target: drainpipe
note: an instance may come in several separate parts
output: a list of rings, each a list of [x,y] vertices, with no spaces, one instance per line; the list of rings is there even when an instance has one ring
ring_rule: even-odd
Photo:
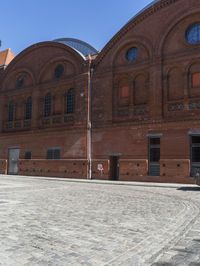
[[[92,103],[91,95],[92,93],[92,78],[93,72],[92,59],[90,55],[88,57],[89,62],[88,63],[88,86],[87,90],[88,90],[87,96],[88,96],[87,100],[88,104],[87,109],[87,160],[88,164],[87,175],[87,179],[92,179],[92,123],[91,119]]]

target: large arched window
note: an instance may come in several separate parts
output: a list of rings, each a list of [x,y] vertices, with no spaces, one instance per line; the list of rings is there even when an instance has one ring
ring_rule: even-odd
[[[74,89],[71,89],[66,93],[65,98],[65,113],[69,114],[74,113],[75,109],[75,94]]]
[[[44,102],[44,117],[49,117],[51,115],[52,103],[52,97],[50,93],[48,93],[45,95]]]
[[[32,97],[28,97],[26,102],[25,105],[25,119],[28,120],[32,118]]]
[[[8,105],[8,121],[10,122],[14,121],[15,115],[15,106],[13,102],[11,100]]]

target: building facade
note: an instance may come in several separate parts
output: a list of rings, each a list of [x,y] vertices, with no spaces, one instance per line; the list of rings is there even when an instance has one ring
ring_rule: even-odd
[[[195,0],[161,0],[154,1],[126,24],[99,53],[91,46],[83,42],[71,39],[61,39],[50,42],[38,43],[28,48],[18,55],[7,66],[0,69],[0,156],[2,160],[2,170],[6,169],[6,159],[8,173],[15,174],[83,178],[87,178],[91,156],[92,178],[123,180],[129,180],[190,183],[195,181],[192,177],[200,175],[200,19],[200,2]]]

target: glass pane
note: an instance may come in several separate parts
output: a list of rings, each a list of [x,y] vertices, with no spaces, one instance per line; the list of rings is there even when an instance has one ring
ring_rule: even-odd
[[[192,150],[192,162],[200,162],[200,147],[193,147]]]
[[[200,144],[200,136],[196,136],[192,137],[192,143],[195,144]]]
[[[47,117],[51,115],[51,94],[47,94],[45,97],[44,102],[44,116]]]
[[[139,48],[133,47],[129,49],[126,54],[126,59],[131,62],[137,61],[136,60],[138,57],[138,49]]]
[[[160,145],[160,138],[151,138],[150,141],[150,145]]]
[[[150,162],[159,162],[160,160],[160,148],[150,148]]]
[[[66,110],[66,113],[71,114],[69,113],[74,113],[75,98],[74,91],[73,89],[70,89],[67,94],[66,97],[66,108],[65,106]]]
[[[198,24],[194,24],[190,27],[189,28],[186,33],[186,38],[188,42],[188,43],[193,44],[199,44],[200,42],[200,23],[196,23]]]

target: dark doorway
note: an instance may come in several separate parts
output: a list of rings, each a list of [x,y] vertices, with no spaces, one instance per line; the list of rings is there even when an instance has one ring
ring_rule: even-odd
[[[149,140],[149,175],[152,176],[160,176],[160,138],[158,137],[150,137]]]
[[[200,176],[200,136],[192,136],[191,139],[191,176],[193,177]]]
[[[119,156],[110,156],[110,180],[119,180]]]

